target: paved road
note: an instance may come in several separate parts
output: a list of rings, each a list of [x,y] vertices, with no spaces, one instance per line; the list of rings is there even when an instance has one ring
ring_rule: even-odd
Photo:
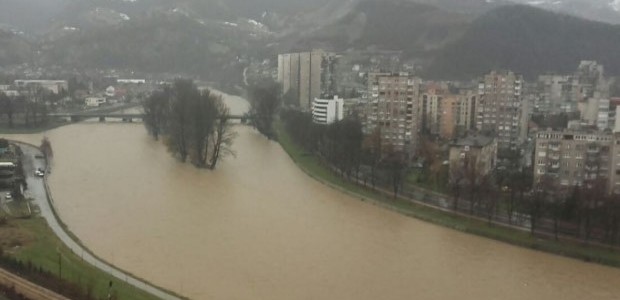
[[[23,164],[27,178],[28,189],[26,193],[27,197],[32,198],[39,207],[41,216],[45,218],[49,226],[61,241],[77,255],[90,264],[108,274],[162,299],[169,300],[180,300],[181,298],[158,288],[144,281],[127,274],[119,269],[109,264],[94,256],[78,243],[70,237],[61,225],[54,212],[53,207],[53,200],[52,195],[47,193],[47,185],[46,181],[34,175],[34,171],[38,168],[46,169],[46,164],[44,160],[35,158],[38,155],[42,155],[39,149],[33,146],[25,144],[20,144],[24,154]]]

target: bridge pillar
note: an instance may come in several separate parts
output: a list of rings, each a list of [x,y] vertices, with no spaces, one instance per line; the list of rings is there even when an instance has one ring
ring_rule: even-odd
[[[100,116],[99,118],[99,122],[106,122],[106,120],[105,116]]]

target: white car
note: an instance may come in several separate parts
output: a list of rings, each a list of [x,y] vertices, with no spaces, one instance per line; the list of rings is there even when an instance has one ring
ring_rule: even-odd
[[[45,174],[43,174],[45,173],[39,170],[36,170],[35,173],[36,176],[39,177],[44,177]]]
[[[10,200],[12,199],[12,197],[11,193],[6,193],[5,198],[5,199]]]

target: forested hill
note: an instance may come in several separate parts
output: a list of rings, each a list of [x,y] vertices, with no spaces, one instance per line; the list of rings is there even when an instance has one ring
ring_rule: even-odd
[[[438,52],[427,72],[427,76],[439,78],[470,78],[484,73],[491,69],[503,68],[513,70],[530,78],[535,75],[551,71],[566,72],[573,70],[580,60],[595,60],[605,65],[607,72],[616,75],[620,74],[620,26],[586,20],[570,16],[555,13],[527,6],[517,5],[497,8],[477,19],[469,28],[463,37]]]
[[[0,67],[6,65],[23,63],[29,61],[32,57],[32,48],[30,44],[25,40],[21,37],[11,32],[0,29]]]
[[[241,73],[237,64],[239,55],[248,53],[253,47],[247,33],[232,27],[213,22],[199,22],[181,15],[172,15],[160,14],[145,18],[126,22],[120,26],[100,28],[68,35],[52,42],[43,54],[45,61],[66,66],[132,69],[150,72],[177,72],[225,78],[231,76],[239,77]]]
[[[443,10],[431,5],[415,3],[409,1],[387,0],[383,1],[375,0],[364,0],[356,5],[349,13],[332,24],[322,27],[300,41],[301,45],[320,46],[336,49],[346,49],[351,47],[360,48],[375,46],[379,48],[395,50],[403,50],[408,53],[419,53],[431,49],[440,48],[448,42],[455,40],[463,34],[470,19],[464,15]]]

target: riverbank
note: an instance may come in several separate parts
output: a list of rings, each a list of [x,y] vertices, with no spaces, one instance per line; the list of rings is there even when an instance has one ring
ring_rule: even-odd
[[[98,258],[84,246],[68,229],[62,222],[56,213],[51,195],[45,179],[39,178],[31,171],[40,168],[47,169],[45,161],[34,158],[41,153],[37,147],[29,144],[18,142],[22,147],[24,155],[23,163],[28,184],[27,197],[32,198],[39,216],[31,219],[16,219],[11,221],[14,227],[18,228],[32,239],[15,250],[12,256],[26,263],[31,262],[34,266],[39,267],[52,274],[60,274],[61,278],[91,291],[98,299],[107,299],[110,288],[110,281],[112,284],[112,291],[119,297],[116,299],[169,299],[174,300],[185,299],[172,293],[156,287],[137,277],[122,271]]]
[[[279,143],[297,165],[309,176],[331,187],[351,195],[361,200],[422,220],[464,232],[473,234],[519,246],[587,261],[620,268],[620,253],[603,247],[588,245],[578,242],[548,240],[533,236],[528,232],[504,226],[490,225],[486,221],[453,213],[399,198],[396,199],[386,194],[374,191],[351,182],[335,174],[315,156],[305,151],[293,142],[281,123],[277,123],[276,127]]]
[[[113,284],[111,291],[120,299],[151,300],[157,298],[122,281],[114,278],[97,269],[86,262],[62,243],[47,225],[46,220],[38,216],[30,219],[13,219],[9,221],[11,226],[18,229],[25,235],[30,237],[23,245],[8,251],[15,258],[38,267],[56,276],[60,273],[62,279],[81,286],[86,290],[90,289],[95,297],[99,299],[107,299],[110,280]]]

